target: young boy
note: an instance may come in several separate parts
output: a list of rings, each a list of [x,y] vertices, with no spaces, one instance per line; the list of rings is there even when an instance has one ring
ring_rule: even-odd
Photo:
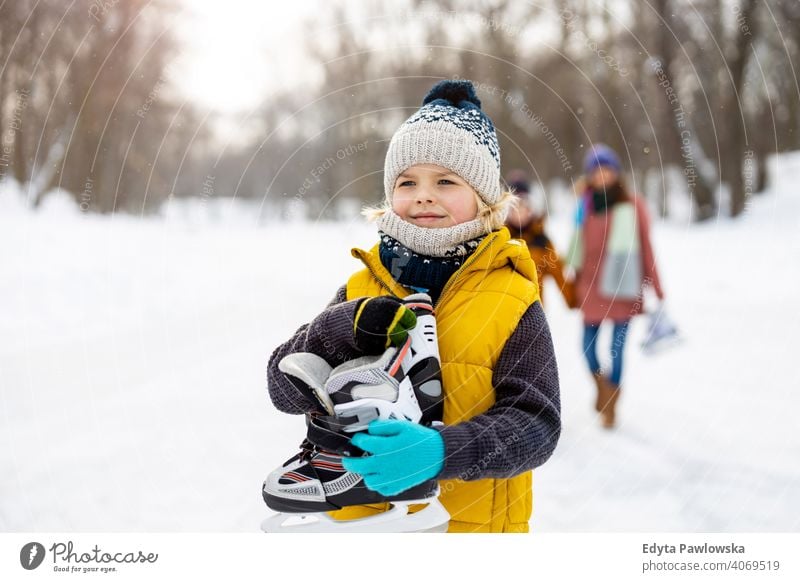
[[[544,463],[554,450],[561,431],[558,373],[548,325],[541,307],[535,266],[527,249],[502,226],[514,196],[501,190],[499,149],[493,124],[481,109],[472,84],[467,81],[443,81],[431,88],[420,110],[408,119],[393,136],[386,156],[384,179],[386,201],[383,207],[368,212],[377,222],[381,241],[369,251],[354,249],[353,254],[365,264],[339,291],[327,309],[273,353],[268,368],[269,393],[275,406],[285,412],[299,414],[315,408],[278,370],[278,362],[292,352],[312,352],[334,365],[366,354],[383,352],[408,319],[400,298],[423,290],[433,298],[438,330],[444,395],[444,427],[430,428],[403,420],[375,421],[368,433],[357,434],[351,442],[372,455],[342,459],[346,469],[362,475],[366,486],[388,497],[434,477],[440,481],[440,500],[451,515],[448,532],[527,532],[532,509],[532,469]],[[386,510],[384,505],[349,507],[335,513],[337,518],[350,519]]]

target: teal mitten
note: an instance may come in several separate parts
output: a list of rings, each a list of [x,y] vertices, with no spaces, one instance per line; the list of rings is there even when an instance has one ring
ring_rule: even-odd
[[[368,433],[357,433],[352,439],[352,444],[371,454],[363,457],[345,457],[341,460],[347,470],[362,475],[366,486],[370,489],[386,496],[396,495],[412,487],[437,476],[444,466],[444,442],[438,431],[406,420],[385,420],[379,419],[371,422],[368,428]]]

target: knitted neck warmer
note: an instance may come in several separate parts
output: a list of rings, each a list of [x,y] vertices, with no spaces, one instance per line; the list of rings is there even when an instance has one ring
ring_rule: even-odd
[[[592,199],[592,207],[594,213],[600,213],[605,212],[615,204],[623,199],[624,197],[621,185],[617,183],[602,190],[592,189],[591,193]]]
[[[420,227],[404,220],[392,210],[387,210],[377,221],[377,225],[380,231],[388,235],[415,253],[429,257],[449,257],[469,254],[474,248],[470,250],[465,243],[486,235],[482,222],[477,218],[471,221],[444,228],[430,228]]]
[[[381,232],[380,236],[379,253],[381,262],[395,280],[402,285],[421,291],[427,292],[435,303],[446,283],[463,264],[466,259],[479,245],[484,237],[477,238],[460,245],[459,253],[448,257],[437,257],[425,256],[413,251],[389,235]]]

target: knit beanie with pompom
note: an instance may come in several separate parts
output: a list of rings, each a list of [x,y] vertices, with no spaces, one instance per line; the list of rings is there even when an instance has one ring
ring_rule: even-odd
[[[494,125],[481,109],[481,103],[470,80],[445,80],[437,83],[424,98],[422,107],[401,125],[392,137],[385,160],[384,181],[386,198],[390,203],[396,179],[406,169],[417,164],[435,164],[446,168],[456,173],[471,185],[488,205],[496,203],[501,197],[500,176],[500,153]]]

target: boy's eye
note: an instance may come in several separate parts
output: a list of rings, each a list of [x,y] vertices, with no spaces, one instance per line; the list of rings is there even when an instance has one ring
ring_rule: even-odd
[[[442,183],[449,184],[453,184],[455,183],[448,179],[442,179],[438,182]]]
[[[415,183],[412,181],[407,181],[404,181],[398,184],[399,187],[402,187],[408,185],[412,185]]]

